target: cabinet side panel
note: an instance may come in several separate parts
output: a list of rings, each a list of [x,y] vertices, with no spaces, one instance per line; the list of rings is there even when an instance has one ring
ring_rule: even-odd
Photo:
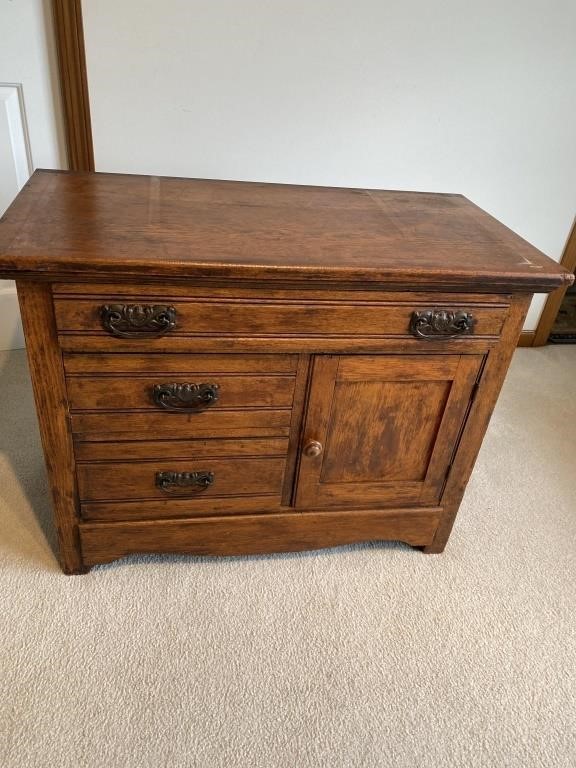
[[[17,286],[30,370],[45,461],[52,494],[55,523],[59,542],[61,566],[66,573],[84,572],[80,548],[77,524],[77,502],[73,446],[67,419],[67,402],[62,359],[58,344],[50,284],[24,281],[18,281]]]
[[[532,296],[521,295],[513,300],[503,331],[500,344],[490,351],[482,373],[477,392],[469,414],[441,501],[444,510],[433,543],[425,548],[425,553],[442,553],[448,539],[469,478],[472,471],[515,349]]]

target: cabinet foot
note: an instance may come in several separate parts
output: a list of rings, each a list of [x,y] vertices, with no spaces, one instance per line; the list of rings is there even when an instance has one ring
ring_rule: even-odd
[[[420,548],[424,554],[440,554],[444,551],[446,544],[445,542],[440,542],[434,543]]]
[[[63,566],[62,569],[64,574],[70,576],[81,575],[85,575],[91,571],[92,566],[85,566],[84,565],[74,568],[68,568]]]

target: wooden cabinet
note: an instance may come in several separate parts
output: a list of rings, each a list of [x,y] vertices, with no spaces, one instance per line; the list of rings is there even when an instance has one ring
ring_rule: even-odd
[[[522,325],[532,291],[548,291],[572,280],[572,276],[459,195],[437,195],[37,171],[0,224],[0,277],[16,278],[64,572],[76,573],[134,552],[174,552],[223,555],[289,551],[377,539],[396,539],[434,553],[444,549]]]

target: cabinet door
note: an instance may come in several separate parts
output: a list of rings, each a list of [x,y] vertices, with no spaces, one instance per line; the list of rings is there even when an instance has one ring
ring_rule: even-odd
[[[415,355],[341,356],[317,356],[314,361],[310,393],[303,435],[296,499],[297,507],[331,507],[340,505],[363,507],[430,505],[438,503],[460,430],[464,422],[483,358],[481,355]]]

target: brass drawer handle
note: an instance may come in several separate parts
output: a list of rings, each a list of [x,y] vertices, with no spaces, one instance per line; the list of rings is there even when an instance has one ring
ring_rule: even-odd
[[[154,385],[152,395],[155,404],[168,411],[191,412],[197,412],[214,404],[219,399],[219,385],[211,383],[169,383]]]
[[[173,306],[161,305],[131,305],[114,304],[100,306],[100,316],[104,329],[116,337],[125,338],[143,339],[161,337],[176,326],[176,310]]]
[[[213,472],[206,471],[188,472],[162,471],[155,474],[155,482],[157,487],[164,492],[169,493],[173,493],[183,489],[196,493],[204,491],[214,483],[215,476]]]
[[[464,311],[459,310],[455,311],[435,310],[413,311],[409,330],[415,337],[429,340],[442,339],[451,339],[466,335],[472,334],[475,322],[473,315]]]

